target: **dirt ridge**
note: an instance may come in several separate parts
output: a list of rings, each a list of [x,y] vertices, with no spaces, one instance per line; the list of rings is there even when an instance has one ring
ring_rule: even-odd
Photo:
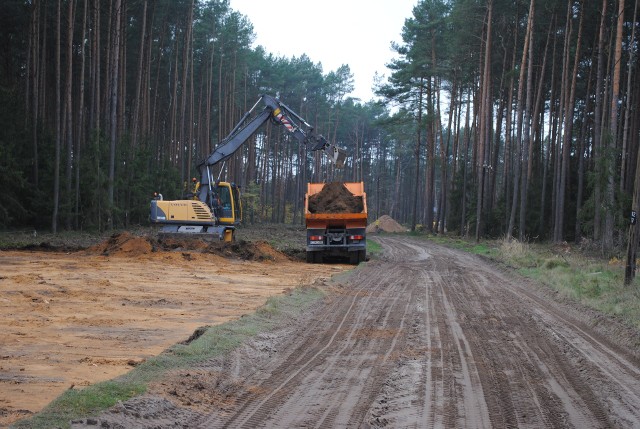
[[[155,252],[196,252],[206,254],[213,254],[229,258],[236,258],[251,261],[285,261],[291,258],[283,252],[277,250],[265,241],[250,242],[245,240],[239,240],[229,243],[218,241],[209,241],[196,237],[167,237],[161,238],[150,236],[137,236],[128,232],[121,232],[113,235],[101,243],[91,246],[85,250],[85,254],[98,254],[106,256],[134,257],[144,255],[148,255]]]

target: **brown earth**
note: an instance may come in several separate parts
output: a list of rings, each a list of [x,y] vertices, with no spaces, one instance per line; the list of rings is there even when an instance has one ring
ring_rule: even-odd
[[[355,196],[340,182],[333,182],[325,184],[321,191],[309,197],[309,201],[308,208],[310,213],[361,213],[364,209],[364,204],[361,196]]]
[[[39,410],[66,389],[77,388],[120,375],[146,359],[185,339],[200,326],[218,324],[252,312],[271,296],[351,268],[343,265],[310,265],[290,258],[264,241],[249,242],[241,240],[231,245],[190,240],[159,240],[152,237],[121,233],[86,249],[78,250],[79,246],[51,245],[46,242],[27,246],[27,250],[0,250],[0,428]]]
[[[640,428],[640,338],[637,332],[613,319],[569,301],[562,301],[549,290],[481,258],[410,237],[384,235],[371,237],[382,245],[384,254],[324,287],[328,295],[302,315],[285,320],[279,326],[261,334],[226,355],[192,367],[176,370],[141,396],[118,405],[94,418],[77,419],[71,428],[142,428],[175,427],[204,428],[231,427],[264,428],[309,427],[370,428],[430,427],[457,428],[561,427],[566,428]]]
[[[371,224],[367,226],[366,233],[373,233],[384,232],[393,233],[406,232],[407,228],[404,227],[388,215],[383,215]]]

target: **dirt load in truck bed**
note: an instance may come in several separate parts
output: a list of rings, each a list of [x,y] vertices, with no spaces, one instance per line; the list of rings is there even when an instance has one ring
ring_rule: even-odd
[[[316,194],[310,196],[308,207],[310,213],[361,213],[364,209],[364,204],[361,196],[355,196],[340,182],[332,182],[325,185],[321,191]]]

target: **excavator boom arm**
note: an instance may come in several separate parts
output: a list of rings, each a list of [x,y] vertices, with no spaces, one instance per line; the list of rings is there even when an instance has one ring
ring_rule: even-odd
[[[229,159],[270,117],[276,124],[284,126],[301,144],[310,144],[312,151],[322,150],[330,157],[337,167],[342,167],[346,154],[343,150],[329,144],[322,135],[315,135],[313,128],[305,120],[274,97],[263,94],[250,110],[245,114],[231,132],[211,154],[197,166],[200,173],[200,188],[198,197],[202,202],[210,201],[209,195],[212,191],[210,167]],[[247,119],[261,102],[266,105],[264,110],[251,119]],[[292,118],[302,123],[309,130],[305,132]]]

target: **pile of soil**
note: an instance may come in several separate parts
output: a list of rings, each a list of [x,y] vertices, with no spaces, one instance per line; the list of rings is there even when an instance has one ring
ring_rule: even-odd
[[[149,238],[136,236],[128,232],[122,232],[124,233],[113,234],[110,238],[103,242],[88,248],[87,252],[91,254],[95,253],[102,254],[106,256],[116,255],[127,256],[137,256],[150,253],[153,251],[153,246]]]
[[[61,244],[44,241],[39,243],[32,243],[24,245],[11,245],[2,246],[2,250],[19,250],[26,251],[49,252],[76,252],[84,249],[82,248],[84,247],[71,244]]]
[[[364,209],[364,204],[361,196],[355,196],[340,182],[326,183],[321,191],[309,197],[309,201],[308,208],[310,213],[361,213]]]
[[[117,256],[134,257],[149,254],[153,252],[169,252],[173,251],[186,252],[193,252],[213,254],[227,258],[234,258],[251,261],[285,261],[289,259],[285,254],[275,249],[269,244],[263,241],[251,242],[240,240],[230,243],[216,241],[212,242],[196,237],[171,237],[159,239],[146,236],[136,236],[128,232],[124,232],[113,235],[106,241],[88,248],[86,253],[93,254],[100,254],[106,256]]]
[[[367,233],[372,233],[385,232],[392,233],[405,232],[408,230],[405,228],[392,218],[387,215],[383,215],[374,222],[369,225],[366,229]]]
[[[215,242],[209,243],[207,247],[203,250],[203,253],[209,253],[229,258],[237,258],[250,261],[284,261],[288,260],[286,255],[278,251],[264,241],[258,242],[249,242],[242,240],[238,240],[231,243],[219,242]]]

